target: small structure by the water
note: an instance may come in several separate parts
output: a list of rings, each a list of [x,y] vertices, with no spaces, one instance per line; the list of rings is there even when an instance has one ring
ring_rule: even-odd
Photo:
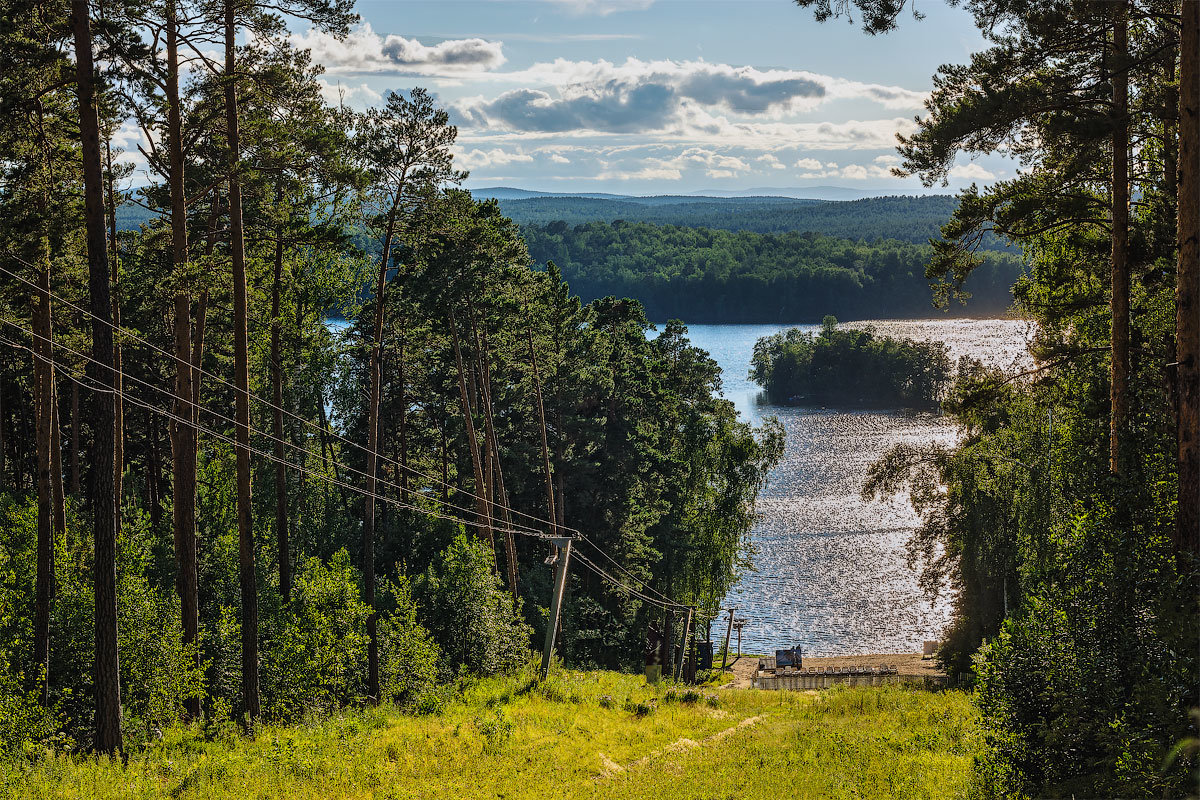
[[[896,666],[882,665],[870,666],[805,667],[788,658],[777,664],[777,657],[765,657],[759,659],[758,667],[751,681],[752,688],[771,690],[795,690],[828,688],[840,682],[852,686],[874,686],[901,682]]]

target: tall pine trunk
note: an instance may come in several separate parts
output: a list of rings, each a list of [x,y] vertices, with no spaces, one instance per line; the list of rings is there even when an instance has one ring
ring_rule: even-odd
[[[485,435],[489,456],[489,469],[491,476],[488,481],[489,489],[490,514],[494,522],[496,505],[500,507],[506,525],[504,530],[507,579],[514,601],[518,600],[518,579],[516,550],[500,458],[498,439],[495,432],[494,415],[491,392],[492,382],[489,359],[486,330],[481,334],[477,326],[473,303],[469,303],[471,323],[476,342],[477,359],[479,364],[482,404],[486,429]]]
[[[190,280],[188,273],[188,251],[182,116],[179,82],[178,34],[177,6],[173,0],[167,6],[166,45],[166,79],[168,174],[171,217],[172,266],[176,277],[173,330],[175,365],[174,414],[182,420],[197,421],[193,404],[195,375],[192,359],[193,355]],[[176,558],[176,588],[180,598],[184,645],[192,645],[197,641],[199,620],[196,514],[197,439],[194,427],[173,421],[170,425],[172,450],[172,520]],[[184,698],[185,711],[192,720],[201,716],[199,696]]]
[[[114,380],[115,391],[114,402],[114,494],[115,522],[119,536],[122,523],[124,456],[124,434],[122,349],[120,339],[115,339],[113,364],[115,369]],[[115,200],[114,176],[109,138],[104,141],[107,200],[106,215],[109,237],[112,304],[112,319],[115,326],[121,326],[119,270]]]
[[[34,357],[33,367],[36,456],[37,527],[34,620],[34,665],[42,673],[38,676],[39,698],[43,705],[49,705],[49,623],[52,589],[53,555],[52,509],[53,499],[51,485],[52,463],[52,436],[53,378],[49,288],[49,241],[43,236],[41,243],[41,261],[38,277],[40,292],[34,297],[32,312],[35,336],[33,341]]]
[[[80,434],[80,402],[79,385],[77,381],[71,380],[71,426],[69,467],[70,473],[70,492],[74,497],[79,495],[81,483],[80,456],[81,439]]]
[[[1178,157],[1179,174],[1177,218],[1178,249],[1176,299],[1176,352],[1179,410],[1177,423],[1179,480],[1175,540],[1176,549],[1194,556],[1200,552],[1200,0],[1185,0],[1182,4],[1179,82],[1180,107]]]
[[[233,283],[234,325],[237,509],[239,540],[239,576],[242,611],[242,698],[245,713],[252,722],[260,715],[258,668],[258,608],[255,567],[251,486],[247,283],[241,188],[240,141],[237,92],[236,36],[237,26],[236,16],[237,2],[226,0],[224,8],[224,45],[225,51],[224,80],[226,129],[229,163],[228,190],[229,194],[230,250]]]
[[[451,310],[449,317],[453,346],[456,362],[460,399],[474,476],[475,486],[475,496],[479,535],[481,539],[487,543],[494,554],[494,540],[489,518],[489,507],[483,469],[467,384],[456,315]]]
[[[1113,130],[1111,139],[1112,159],[1111,216],[1111,276],[1112,310],[1110,388],[1110,471],[1119,475],[1123,470],[1123,457],[1129,410],[1129,370],[1130,276],[1128,263],[1129,197],[1128,44],[1128,21],[1126,0],[1118,0],[1115,12],[1111,58],[1113,94],[1112,107]]]
[[[368,698],[377,703],[379,695],[377,627],[375,609],[375,573],[374,556],[375,520],[375,495],[377,480],[381,395],[382,389],[382,345],[387,279],[392,241],[394,236],[398,201],[400,196],[399,191],[388,214],[376,284],[372,347],[370,353],[370,390],[368,414],[368,432],[366,488],[361,565],[363,575],[364,601],[372,610],[368,620]]]
[[[110,274],[108,269],[99,124],[95,102],[94,72],[89,6],[86,0],[71,0],[71,16],[76,62],[76,84],[78,96],[88,262],[89,305],[92,316],[92,357],[98,365],[92,377],[102,387],[93,395],[93,468],[94,596],[95,654],[94,671],[95,711],[95,750],[112,755],[122,749],[120,688],[117,631],[116,571],[115,567],[116,521],[114,488],[116,403],[115,398],[115,361]]]
[[[277,543],[280,593],[285,603],[291,600],[291,564],[289,544],[287,491],[284,443],[281,315],[282,274],[284,253],[284,230],[281,222],[276,228],[271,307],[271,327],[270,354],[273,397],[272,421],[274,441],[273,446],[276,461],[274,470],[275,522]],[[284,197],[281,186],[276,193],[276,203],[281,206]]]
[[[527,322],[526,331],[538,419],[547,504],[548,520],[551,525],[551,533],[557,535],[557,519],[556,515],[553,477],[548,442],[546,418],[541,387],[541,378],[535,351],[531,327]]]

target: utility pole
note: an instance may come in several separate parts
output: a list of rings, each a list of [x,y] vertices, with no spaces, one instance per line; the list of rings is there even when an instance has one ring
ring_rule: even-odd
[[[748,620],[744,619],[737,619],[734,623],[734,627],[737,632],[737,656],[740,660],[741,654],[742,630],[747,621]]]
[[[724,640],[724,645],[722,663],[722,670],[726,669],[728,658],[728,652],[734,617],[734,612],[740,608],[735,606],[728,609],[729,617],[727,631]]]
[[[693,616],[693,609],[689,607],[686,613],[686,618],[678,661],[678,666],[676,670],[676,680],[681,680],[683,672],[683,666],[687,651],[687,644]]]
[[[553,596],[549,615],[541,671],[541,679],[546,680],[554,647],[564,591],[570,552],[571,538],[551,538],[551,543],[557,548],[556,571]]]

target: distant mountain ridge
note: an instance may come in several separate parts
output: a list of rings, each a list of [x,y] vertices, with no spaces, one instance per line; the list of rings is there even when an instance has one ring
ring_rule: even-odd
[[[683,201],[701,199],[733,199],[839,201],[856,200],[890,195],[886,189],[863,189],[826,185],[804,187],[766,187],[737,190],[712,189],[689,192],[679,195],[633,195],[599,192],[554,192],[501,186],[476,188],[469,190],[477,198],[493,198],[499,200],[514,200],[538,198],[587,198],[620,200],[632,202],[660,203],[668,199]]]
[[[873,242],[889,238],[920,245],[940,237],[940,229],[950,218],[958,204],[957,198],[948,195],[882,197],[836,202],[770,198],[689,198],[684,202],[638,202],[614,199],[573,197],[537,197],[499,201],[502,212],[523,226],[544,226],[560,223],[571,227],[593,223],[637,223],[775,234],[793,232],[821,234],[854,241]],[[1004,250],[1009,248],[989,234],[984,241],[985,249]]]

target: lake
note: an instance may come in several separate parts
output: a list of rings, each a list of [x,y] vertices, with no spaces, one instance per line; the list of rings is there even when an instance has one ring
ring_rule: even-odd
[[[756,570],[744,576],[725,601],[740,608],[734,616],[747,619],[742,636],[743,651],[762,653],[800,643],[808,654],[838,655],[919,651],[924,639],[937,639],[950,617],[949,597],[931,602],[918,587],[916,573],[907,566],[905,544],[919,521],[904,497],[864,501],[859,492],[870,464],[896,443],[953,443],[957,432],[943,417],[928,413],[843,410],[766,405],[757,386],[747,379],[754,344],[760,337],[793,327],[816,331],[818,325],[690,325],[691,342],[709,352],[723,370],[723,395],[733,402],[744,419],[757,423],[770,414],[781,419],[788,440],[782,462],[773,470],[759,502],[760,519],[751,534]],[[1026,321],[938,319],[844,323],[854,328],[871,325],[882,335],[945,341],[954,360],[965,353],[997,366],[1018,367],[1030,364],[1026,343],[1031,331]],[[714,623],[713,636],[724,635],[724,624]]]

